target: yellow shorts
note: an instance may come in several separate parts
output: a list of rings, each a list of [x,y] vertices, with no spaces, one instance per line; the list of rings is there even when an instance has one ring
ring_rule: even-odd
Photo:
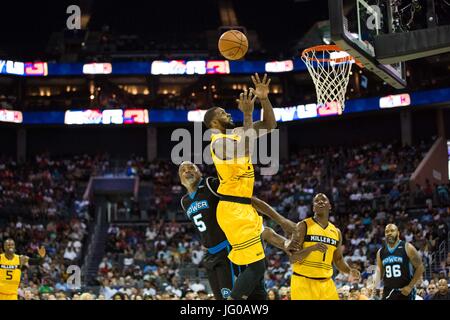
[[[18,294],[16,293],[14,294],[0,294],[0,300],[18,300]]]
[[[339,300],[339,298],[336,287],[334,282],[331,278],[323,280],[317,280],[295,275],[291,275],[291,300]]]
[[[228,240],[232,247],[228,257],[234,264],[241,265],[247,265],[265,258],[264,250],[261,238],[261,234],[263,229],[263,219],[250,204],[244,204],[226,201],[219,201],[216,214],[218,223],[221,228],[224,232]]]

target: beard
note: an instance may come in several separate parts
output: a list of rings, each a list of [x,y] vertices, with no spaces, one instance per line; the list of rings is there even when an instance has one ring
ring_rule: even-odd
[[[232,120],[230,121],[221,121],[220,123],[223,128],[227,130],[228,129],[230,130],[236,128],[236,126],[232,121]]]
[[[399,235],[398,235],[394,237],[390,237],[386,240],[388,240],[388,243],[392,244],[396,243],[399,239]]]
[[[196,183],[198,179],[197,178],[197,177],[193,175],[190,175],[185,178],[185,179],[188,183],[188,184],[192,185]]]

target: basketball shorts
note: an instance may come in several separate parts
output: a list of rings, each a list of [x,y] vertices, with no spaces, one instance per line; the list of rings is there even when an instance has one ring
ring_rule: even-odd
[[[209,282],[213,293],[216,300],[220,300],[227,299],[230,295],[233,288],[234,283],[240,271],[240,267],[232,263],[228,258],[228,254],[231,249],[229,245],[228,247],[222,250],[217,253],[213,254],[207,252],[203,260],[203,264],[206,268]]]
[[[216,213],[218,223],[225,234],[232,247],[228,257],[232,262],[238,265],[247,265],[265,258],[263,244],[261,239],[261,235],[263,228],[263,219],[250,204],[245,204],[234,202],[221,200],[218,204]]]
[[[415,290],[412,290],[410,295],[406,296],[401,293],[400,289],[396,289],[388,288],[385,287],[383,290],[383,296],[382,300],[415,300]]]
[[[0,300],[18,300],[18,296],[16,292],[15,294],[0,294]]]
[[[339,300],[339,298],[336,287],[334,282],[331,278],[323,279],[313,279],[293,274],[291,277],[291,300]]]
[[[227,256],[231,248],[227,246],[227,248],[215,254],[206,253],[204,258],[203,263],[207,271],[208,279],[213,293],[216,300],[225,300],[229,297],[234,286],[234,284],[239,274],[245,270],[246,266],[238,266],[230,261]],[[258,283],[255,288],[249,296],[247,300],[267,300],[267,291],[265,287],[264,278],[263,278]]]

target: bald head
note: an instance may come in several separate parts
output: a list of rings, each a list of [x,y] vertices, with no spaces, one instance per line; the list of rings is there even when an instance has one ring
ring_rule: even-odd
[[[180,180],[183,186],[184,186],[189,190],[196,187],[202,175],[199,169],[196,165],[189,161],[185,161],[180,164],[178,172]]]
[[[388,224],[385,228],[385,234],[386,242],[392,247],[396,245],[399,240],[399,234],[398,227],[394,224]]]

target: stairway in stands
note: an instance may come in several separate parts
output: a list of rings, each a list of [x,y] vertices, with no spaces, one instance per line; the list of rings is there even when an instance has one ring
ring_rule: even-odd
[[[89,242],[89,246],[87,254],[86,254],[82,270],[83,281],[86,285],[90,285],[94,283],[96,275],[97,275],[98,267],[105,253],[105,250],[107,238],[107,232],[109,227],[109,223],[107,221],[107,213],[105,209],[106,208],[98,207],[96,217],[96,223],[92,234]]]

